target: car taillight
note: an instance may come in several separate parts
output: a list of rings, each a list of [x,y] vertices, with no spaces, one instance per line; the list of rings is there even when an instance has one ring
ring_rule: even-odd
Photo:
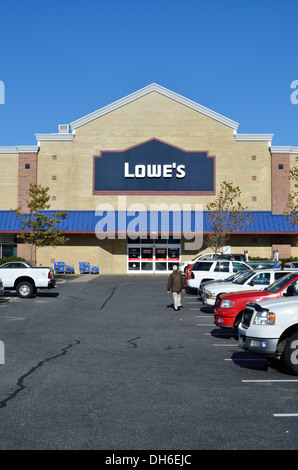
[[[52,274],[50,270],[48,274],[48,279],[51,279],[52,278]]]
[[[192,265],[190,265],[187,270],[186,277],[186,279],[189,279],[191,271]]]

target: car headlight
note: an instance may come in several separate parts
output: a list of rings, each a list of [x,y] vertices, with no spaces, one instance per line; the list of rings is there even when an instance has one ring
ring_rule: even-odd
[[[267,311],[259,311],[257,312],[253,321],[253,324],[260,325],[274,325],[275,323],[275,314],[270,312],[266,310]]]
[[[233,308],[234,304],[234,301],[228,299],[224,299],[221,304],[220,307],[223,308]]]
[[[210,291],[203,289],[203,291],[206,297],[212,297],[213,295]]]

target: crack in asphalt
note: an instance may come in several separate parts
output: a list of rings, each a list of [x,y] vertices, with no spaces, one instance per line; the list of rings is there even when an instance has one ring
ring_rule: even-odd
[[[111,299],[114,294],[116,290],[115,286],[112,290],[112,293],[110,295],[104,302],[100,308],[100,310],[102,310],[110,299]]]
[[[133,338],[129,340],[126,341],[133,345],[134,348],[138,347],[137,346],[137,344],[132,341],[134,341],[138,339],[140,339],[140,337],[135,337],[137,338]]]
[[[5,399],[1,401],[0,402],[0,408],[2,408],[6,407],[8,402],[13,399],[22,391],[27,387],[24,384],[24,380],[38,369],[44,365],[44,364],[57,358],[67,354],[67,350],[76,345],[80,344],[80,340],[75,340],[75,342],[61,349],[62,352],[58,354],[40,361],[37,365],[33,367],[25,374],[20,377],[17,382],[18,389],[17,389],[12,393]]]

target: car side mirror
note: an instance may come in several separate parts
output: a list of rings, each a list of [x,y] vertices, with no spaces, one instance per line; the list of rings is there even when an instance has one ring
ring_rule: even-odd
[[[255,282],[253,280],[249,282],[250,287],[251,286],[254,286],[255,284]]]

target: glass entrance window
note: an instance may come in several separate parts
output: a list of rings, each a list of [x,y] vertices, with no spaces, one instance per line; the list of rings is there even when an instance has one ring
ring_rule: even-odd
[[[139,245],[138,247],[129,246],[128,249],[128,270],[131,271],[139,271],[140,269],[140,249]]]
[[[172,270],[174,265],[178,265],[180,261],[180,247],[176,247],[172,246],[168,248],[168,270]]]
[[[153,269],[153,247],[142,247],[141,250],[141,270],[144,271],[152,271]]]
[[[178,265],[180,261],[181,249],[181,244],[180,240],[173,240],[175,239],[165,240],[160,238],[155,240],[128,240],[127,245],[128,261],[127,268],[128,272],[142,273],[146,272],[155,273],[166,273],[172,271],[174,264]]]
[[[167,271],[167,249],[168,248],[159,246],[155,248],[155,270],[158,271]]]

